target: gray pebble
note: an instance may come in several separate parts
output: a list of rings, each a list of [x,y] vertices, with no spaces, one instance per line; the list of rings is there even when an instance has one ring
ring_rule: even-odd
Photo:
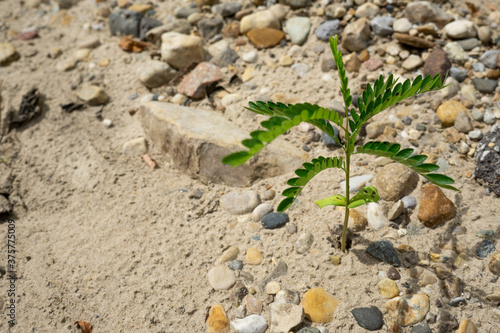
[[[484,123],[489,124],[487,125],[492,125],[496,122],[496,118],[494,114],[489,110],[486,110],[484,114],[483,119]]]
[[[287,213],[283,213],[273,212],[275,213],[270,213],[264,216],[261,220],[262,226],[266,229],[274,229],[279,228],[283,226],[289,221],[289,217]]]
[[[470,131],[468,134],[471,140],[477,140],[475,141],[481,140],[481,139],[483,136],[482,132],[479,130],[472,130],[474,131]]]
[[[302,254],[308,251],[313,243],[314,241],[314,236],[309,232],[300,235],[295,244],[295,249],[298,254]]]
[[[475,62],[477,63],[473,63],[472,66],[474,70],[474,71],[479,72],[483,72],[485,69],[485,65],[479,62]]]
[[[266,200],[271,200],[275,198],[276,192],[274,190],[270,189],[268,190],[266,190],[262,197],[262,199],[268,201]]]
[[[232,270],[242,270],[243,266],[243,262],[240,260],[234,260],[229,262],[229,268]]]
[[[450,70],[450,75],[454,78],[459,82],[460,82],[464,81],[467,76],[467,71],[464,69],[455,67],[451,67]]]
[[[471,113],[471,117],[476,121],[481,121],[483,120],[483,116],[484,116],[482,112],[478,110],[473,110],[469,113]]]
[[[339,20],[332,20],[321,23],[315,30],[315,36],[316,34],[317,38],[323,41],[328,41],[330,37],[340,33],[342,28]]]

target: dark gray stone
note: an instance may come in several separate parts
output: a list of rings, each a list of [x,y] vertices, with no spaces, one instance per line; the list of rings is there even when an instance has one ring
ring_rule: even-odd
[[[335,140],[326,133],[324,132],[322,132],[322,140],[327,147],[330,148],[336,148],[341,147]],[[334,130],[335,137],[340,140],[339,131],[336,127],[332,126]]]
[[[411,125],[411,124],[413,120],[412,118],[408,116],[404,116],[402,119],[403,124],[408,126]]]
[[[469,38],[467,39],[455,41],[465,50],[463,51],[469,51],[478,46],[479,46],[479,40],[476,38]]]
[[[498,81],[497,80],[478,78],[474,78],[473,77],[472,82],[475,88],[479,91],[483,93],[492,93],[498,85]]]
[[[201,36],[205,39],[209,39],[215,36],[220,33],[223,27],[223,22],[218,18],[205,18],[207,19],[203,19],[198,22],[198,29]]]
[[[454,307],[457,307],[462,304],[465,304],[466,302],[465,298],[460,296],[461,297],[457,297],[453,298],[450,302],[450,305]]]
[[[425,322],[413,327],[412,328],[410,332],[411,333],[432,333],[431,329],[430,328],[426,322],[425,324]]]
[[[163,25],[163,23],[155,19],[148,17],[143,17],[140,22],[140,39],[144,41],[145,39],[146,41],[146,33],[150,30],[159,26]]]
[[[496,249],[494,245],[491,241],[485,239],[480,242],[476,244],[476,255],[481,258],[486,258],[491,253],[495,251]]]
[[[486,133],[477,148],[475,155],[476,164],[474,173],[474,177],[491,191],[500,197],[500,124],[496,124],[488,133]],[[489,143],[494,143],[494,146],[490,147]]]
[[[357,308],[352,310],[351,312],[358,324],[362,327],[370,331],[378,330],[382,327],[384,322],[383,320],[383,316],[380,310],[376,306],[372,306],[369,308]]]
[[[380,240],[372,243],[368,246],[366,251],[375,258],[386,263],[392,264],[393,266],[398,267],[402,265],[397,255],[397,253],[393,246],[391,242],[387,240]]]
[[[241,10],[242,6],[240,2],[235,1],[233,2],[229,2],[217,4],[213,6],[212,7],[212,13],[217,13],[221,15],[223,17],[228,17],[234,15],[239,11]]]
[[[451,67],[450,70],[450,76],[451,76],[459,82],[460,82],[464,81],[467,76],[467,71],[464,69],[455,67]]]
[[[289,217],[288,214],[284,213],[273,212],[266,215],[261,219],[262,226],[266,229],[274,229],[279,228],[283,226],[289,221]]]
[[[339,20],[330,20],[320,24],[316,29],[314,34],[318,37],[317,38],[323,41],[328,41],[330,37],[340,33],[341,31],[341,25]]]
[[[140,13],[133,11],[125,9],[119,9],[111,14],[109,17],[110,32],[111,30],[112,35],[121,35],[123,36],[128,35],[132,35],[137,38],[141,37],[140,36],[140,25],[142,17]]]
[[[211,60],[211,62],[219,67],[226,67],[229,65],[234,63],[239,57],[237,53],[232,49],[231,48],[227,48],[215,55]]]
[[[392,27],[393,23],[395,19],[389,16],[381,16],[379,17],[374,17],[370,22],[371,28],[374,33],[380,36],[385,37],[391,35],[394,31]]]
[[[199,10],[195,7],[181,7],[176,10],[175,13],[176,18],[185,19],[186,19],[192,14],[197,12]]]
[[[286,4],[290,6],[293,9],[297,9],[306,7],[309,4],[310,0],[286,0]]]

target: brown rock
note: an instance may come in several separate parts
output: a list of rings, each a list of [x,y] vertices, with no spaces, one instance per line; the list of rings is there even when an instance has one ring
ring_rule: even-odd
[[[354,209],[350,209],[349,212],[349,227],[354,231],[361,231],[365,229],[367,225],[367,221],[366,217],[361,214],[356,210]]]
[[[487,78],[496,80],[500,78],[500,70],[493,69],[488,72],[486,76],[487,76]]]
[[[314,322],[319,323],[327,323],[332,321],[334,313],[338,305],[338,301],[332,296],[326,293],[326,292],[323,288],[317,287],[319,288],[313,288],[309,290],[305,293],[302,301],[302,305],[304,309],[304,313]]]
[[[223,28],[222,32],[224,36],[224,37],[231,38],[235,38],[239,36],[240,34],[240,26],[239,22],[235,21],[232,21],[232,22],[228,24]]]
[[[369,60],[370,59],[370,55],[367,49],[364,49],[360,52],[359,57],[360,61],[364,62],[365,61]]]
[[[451,67],[451,63],[444,51],[440,49],[435,49],[429,56],[426,60],[422,71],[425,76],[429,75],[433,76],[437,74],[441,74],[441,78],[443,81],[447,73]]]
[[[458,143],[461,139],[460,134],[455,128],[449,127],[451,128],[445,128],[447,129],[443,130],[443,135],[446,139],[452,143]]]
[[[435,271],[437,276],[441,279],[443,280],[451,277],[452,275],[452,273],[451,269],[446,266],[440,264],[435,266],[434,267]]]
[[[385,305],[386,309],[388,313],[394,320],[398,325],[405,326],[409,326],[417,323],[423,320],[425,316],[429,310],[430,305],[428,296],[421,294],[417,294],[413,295],[406,295],[401,297],[397,297],[392,300],[388,301]]]
[[[260,314],[262,310],[262,303],[254,296],[251,294],[247,294],[243,300],[243,303],[247,309],[248,312],[252,314]]]
[[[461,296],[462,291],[463,293],[463,288],[462,281],[457,277],[453,276],[449,278],[442,281],[441,285],[446,295],[451,299]]]
[[[345,28],[342,34],[342,46],[346,49],[350,51],[359,51],[364,49],[368,46],[368,42],[371,37],[370,23],[367,18],[363,17],[353,22],[348,24]]]
[[[374,180],[380,196],[383,199],[389,201],[396,201],[402,198],[406,194],[415,188],[418,182],[418,174],[404,165],[397,163],[390,163],[381,168],[377,173]]]
[[[423,222],[426,227],[433,228],[456,216],[456,209],[452,201],[448,199],[439,187],[431,184],[424,187],[422,191],[420,202],[420,206],[418,214],[418,218]]]
[[[200,99],[205,97],[206,93],[205,88],[209,85],[223,79],[223,75],[219,68],[215,65],[208,62],[204,62],[197,65],[195,69],[186,76],[184,78],[178,88],[178,92],[194,99]]]
[[[227,317],[224,307],[220,304],[216,304],[211,307],[206,323],[208,324],[207,333],[225,333],[229,332],[229,320]]]
[[[464,319],[460,324],[458,330],[457,329],[456,333],[477,333],[477,329],[474,323],[467,319]]]
[[[345,56],[343,60],[345,65],[345,69],[349,72],[359,72],[359,70],[361,66],[361,62],[357,55],[353,52]]]
[[[270,48],[276,45],[284,38],[285,34],[281,31],[276,29],[270,28],[257,28],[249,31],[247,36],[254,46],[259,49]]]
[[[492,257],[489,264],[489,270],[494,274],[500,276],[500,251],[498,252],[496,252]]]
[[[400,43],[418,48],[425,49],[431,48],[434,47],[434,43],[425,39],[414,36],[413,36],[406,34],[398,33],[394,33],[393,35]]]

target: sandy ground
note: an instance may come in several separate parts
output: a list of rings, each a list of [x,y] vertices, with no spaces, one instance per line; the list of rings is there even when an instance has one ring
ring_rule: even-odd
[[[278,279],[282,287],[298,291],[301,296],[311,287],[321,286],[340,301],[333,321],[325,326],[332,332],[366,332],[357,325],[350,312],[354,307],[375,305],[382,309],[386,301],[377,290],[378,272],[389,268],[363,252],[370,241],[391,237],[394,245],[409,244],[425,257],[430,251],[455,258],[458,252],[447,249],[446,244],[472,251],[479,239],[474,235],[478,230],[493,229],[498,234],[498,198],[486,195],[485,190],[465,174],[474,168],[473,160],[460,159],[449,149],[441,156],[452,162],[447,173],[456,179],[460,193],[445,192],[458,208],[458,217],[433,231],[420,225],[415,212],[410,216],[416,233],[402,238],[395,237],[395,230],[364,231],[355,238],[353,247],[340,266],[332,266],[329,255],[341,255],[329,244],[326,224],[340,223],[342,215],[330,209],[319,210],[312,202],[340,189],[341,173],[332,172],[312,181],[289,216],[299,232],[290,235],[285,229],[250,231],[244,218],[232,216],[217,206],[220,195],[237,189],[221,185],[203,184],[166,164],[157,147],[150,147],[150,154],[160,165],[154,172],[139,158],[123,156],[120,149],[125,141],[145,135],[139,121],[127,111],[139,107],[139,99],[131,101],[127,97],[135,92],[142,96],[148,92],[137,79],[136,68],[149,54],[127,54],[118,47],[118,37],[111,37],[108,31],[89,31],[82,29],[84,24],[97,22],[93,1],[84,1],[67,11],[74,18],[69,26],[50,25],[51,6],[44,4],[37,9],[27,9],[14,1],[1,1],[0,5],[1,21],[11,29],[20,31],[32,25],[41,27],[38,40],[12,42],[21,56],[20,60],[0,69],[4,92],[12,97],[14,105],[18,105],[22,94],[35,85],[46,97],[46,108],[41,116],[7,135],[0,145],[0,158],[14,171],[14,191],[10,198],[15,205],[12,217],[16,222],[17,280],[16,285],[17,325],[9,328],[6,317],[0,317],[0,332],[76,332],[73,322],[86,319],[94,325],[94,332],[205,332],[207,310],[215,303],[224,303],[230,319],[236,318],[236,309],[229,300],[230,291],[213,291],[206,278],[207,272],[226,248],[237,244],[242,260],[247,248],[256,247],[264,254],[264,262],[258,266],[244,266],[255,278],[255,287],[282,259],[288,264],[288,274]],[[437,332],[447,311],[458,321],[471,318],[481,332],[497,332],[499,320],[491,315],[493,307],[484,297],[499,288],[497,278],[487,268],[487,260],[472,258],[466,267],[454,271],[477,301],[460,307],[437,308],[435,300],[444,296],[438,283],[425,289],[431,296],[431,312],[438,315],[438,321],[430,326]],[[311,35],[302,61],[315,67],[304,79],[297,79],[288,68],[270,69],[264,65],[271,51],[279,58],[290,47],[262,52],[262,74],[254,81],[272,90],[324,105],[340,96],[334,83],[327,85],[319,79],[322,75],[317,56],[311,50],[319,41]],[[59,106],[77,99],[70,85],[80,74],[85,82],[90,74],[102,75],[101,83],[112,100],[102,109],[102,117],[113,120],[113,127],[107,129],[96,116],[97,107],[67,114]],[[55,46],[63,50],[62,59],[76,50],[76,43],[90,34],[98,34],[102,45],[91,53],[90,60],[79,63],[73,72],[55,71],[57,60],[46,57]],[[311,231],[316,238],[311,251],[303,255],[295,254],[294,244],[299,235]],[[280,193],[289,175],[259,181],[251,187],[262,195],[268,185]],[[354,175],[374,174],[376,167],[368,156],[355,159]],[[0,223],[1,265],[6,266],[8,224]],[[248,129],[256,129],[259,118],[251,114],[229,118]],[[401,282],[408,282],[412,293],[419,292],[418,281],[411,278],[405,269],[400,269]],[[310,156],[333,154],[320,143],[313,143]],[[298,147],[303,145],[303,134],[293,130],[287,139]],[[9,283],[5,276],[0,282],[0,293],[5,300]],[[202,199],[188,199],[191,188],[203,191]],[[434,140],[427,140],[423,150],[436,148],[439,132]],[[159,7],[170,14],[175,4],[167,1]],[[467,231],[462,234],[451,234],[452,228],[459,225]],[[105,58],[112,60],[108,67],[93,66]],[[236,88],[249,100],[257,93]],[[0,40],[7,41],[6,29],[0,29]],[[432,119],[432,111],[424,109],[422,117]],[[418,199],[422,185],[421,180],[413,193]],[[194,105],[209,110],[206,101]],[[269,319],[269,310],[265,304],[263,315]],[[280,200],[279,194],[271,203],[276,207]],[[359,80],[352,79],[353,88],[359,86]],[[395,69],[384,65],[385,74]],[[253,48],[246,44],[239,53]],[[42,8],[49,12],[39,17]],[[420,97],[415,104],[427,102]],[[260,241],[252,239],[254,235],[260,235]]]

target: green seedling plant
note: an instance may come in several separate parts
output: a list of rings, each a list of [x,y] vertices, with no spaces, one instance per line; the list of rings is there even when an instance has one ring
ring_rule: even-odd
[[[299,104],[288,104],[258,101],[249,103],[247,109],[258,114],[270,116],[268,120],[261,122],[262,129],[250,133],[251,138],[241,141],[247,150],[236,152],[224,157],[222,162],[234,166],[243,164],[264,148],[277,137],[303,122],[310,123],[331,137],[341,147],[345,156],[324,157],[319,156],[295,171],[296,177],[287,180],[288,188],[282,192],[284,198],[278,206],[277,211],[282,213],[291,206],[308,182],[323,170],[334,168],[338,168],[345,172],[345,196],[339,194],[314,202],[321,208],[332,205],[346,207],[341,240],[341,251],[346,252],[347,230],[350,209],[372,202],[377,202],[380,198],[377,189],[373,186],[363,187],[351,198],[349,184],[352,156],[361,153],[389,158],[406,166],[418,173],[431,183],[446,189],[459,191],[452,185],[455,180],[445,175],[436,173],[440,166],[432,163],[424,163],[428,156],[421,154],[414,154],[414,149],[410,148],[401,149],[401,145],[397,143],[370,141],[361,146],[355,145],[362,126],[374,116],[403,100],[426,92],[444,89],[440,74],[425,77],[419,76],[412,81],[409,79],[399,84],[391,73],[385,80],[382,75],[372,85],[368,84],[357,102],[357,109],[353,107],[351,94],[341,52],[337,47],[337,36],[330,38],[330,44],[340,79],[340,88],[347,116],[342,116],[336,111],[307,103]],[[332,123],[344,130],[345,136],[344,143],[337,137],[331,124]]]

